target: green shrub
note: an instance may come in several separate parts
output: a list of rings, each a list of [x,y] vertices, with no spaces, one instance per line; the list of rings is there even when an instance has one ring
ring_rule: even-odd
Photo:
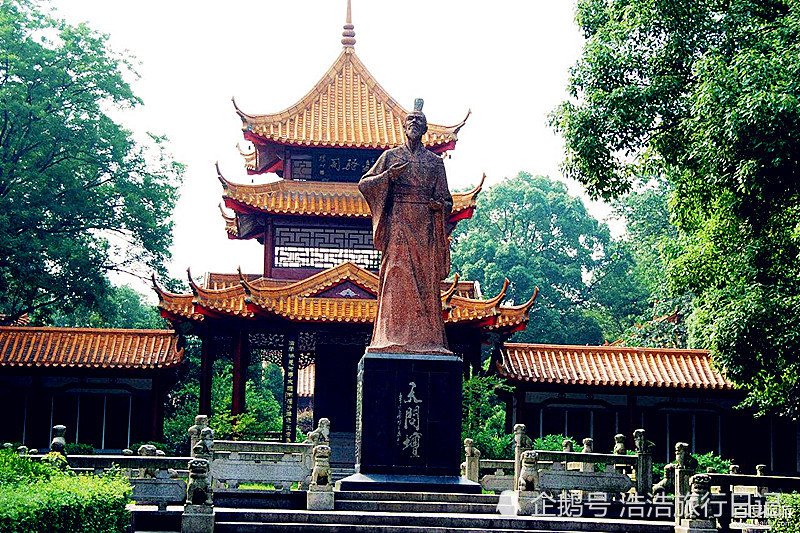
[[[20,456],[13,450],[2,450],[0,453],[0,486],[22,483],[29,483],[42,480],[46,481],[55,475],[60,474],[59,470],[53,468],[49,463],[31,460],[28,457]]]
[[[0,530],[4,533],[123,533],[131,521],[125,507],[129,499],[131,488],[127,480],[119,476],[107,475],[101,478],[89,475],[76,476],[63,472],[46,461],[32,460],[28,457],[20,456],[10,450],[2,450],[0,454]],[[62,458],[61,454],[52,454]]]
[[[785,516],[770,519],[769,524],[773,533],[800,533],[800,494],[795,492],[791,494],[779,494],[779,507],[785,514]]]
[[[58,474],[43,482],[0,486],[0,532],[9,533],[123,533],[130,523],[130,517],[125,507],[129,499],[131,488],[126,479],[116,476],[97,477],[89,475],[70,476]]]
[[[497,410],[488,417],[484,426],[479,428],[478,431],[471,436],[474,442],[474,446],[481,451],[481,457],[488,459],[512,459],[514,456],[514,443],[513,434],[507,434],[504,429],[505,421],[505,413],[501,410]]]
[[[94,453],[94,449],[91,445],[82,443],[66,443],[65,450],[67,455],[91,455]]]
[[[562,435],[544,435],[546,436],[539,437],[533,440],[533,449],[537,450],[556,451],[563,451],[563,441],[566,439],[572,441],[574,450],[578,452],[582,451],[582,447],[578,446],[576,439]]]
[[[716,472],[721,473],[728,473],[730,469],[731,461],[727,459],[724,459],[714,454],[714,452],[710,452],[701,455],[696,453],[695,456],[698,462],[698,473],[706,473],[710,467]]]

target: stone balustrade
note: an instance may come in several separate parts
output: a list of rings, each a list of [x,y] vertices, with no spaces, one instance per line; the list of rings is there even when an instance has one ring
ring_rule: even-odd
[[[756,475],[740,474],[738,466],[732,464],[731,473],[722,473],[712,472],[691,474],[676,468],[675,477],[675,487],[688,486],[688,490],[681,494],[676,492],[676,533],[700,533],[706,531],[729,531],[732,522],[761,522],[766,523],[768,519],[781,516],[800,521],[800,517],[785,515],[793,510],[789,507],[783,508],[776,494],[800,491],[800,477],[767,475],[765,466],[759,464]]]
[[[468,479],[481,483],[484,490],[498,492],[506,490],[519,490],[521,473],[527,468],[526,475],[533,469],[536,474],[531,490],[538,492],[557,492],[565,490],[598,491],[613,493],[626,492],[634,487],[639,494],[650,494],[652,486],[652,459],[643,429],[636,431],[635,436],[637,455],[627,455],[618,434],[615,438],[615,454],[593,453],[593,439],[584,439],[582,452],[573,452],[572,441],[565,441],[563,451],[532,450],[532,441],[526,434],[526,428],[522,423],[514,426],[515,460],[494,460],[480,459],[480,451],[475,448],[471,439],[466,439],[464,472]],[[611,468],[595,472],[596,464],[611,465]]]

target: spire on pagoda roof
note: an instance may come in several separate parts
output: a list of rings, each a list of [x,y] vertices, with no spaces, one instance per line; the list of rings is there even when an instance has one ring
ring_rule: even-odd
[[[356,55],[354,47],[356,41],[349,0],[342,41],[343,48],[338,58],[309,93],[292,106],[278,113],[264,114],[250,114],[242,110],[233,102],[236,111],[242,121],[245,138],[258,145],[272,144],[298,146],[386,149],[401,145],[404,141],[403,122],[409,113],[378,83]],[[437,153],[442,153],[455,147],[458,132],[469,116],[469,111],[463,121],[451,126],[444,126],[430,123],[422,141],[427,148]],[[254,166],[250,160],[247,165]]]
[[[352,23],[351,4],[351,0],[347,0],[347,7],[346,22],[343,27],[342,40],[342,45],[346,48],[353,48],[356,42],[355,37],[354,26]]]

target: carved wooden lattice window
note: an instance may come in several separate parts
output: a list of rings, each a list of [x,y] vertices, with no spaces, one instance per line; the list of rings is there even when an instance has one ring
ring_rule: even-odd
[[[279,366],[283,366],[283,354],[284,338],[283,334],[275,333],[249,333],[249,344],[251,356],[259,359],[263,362],[270,362]]]
[[[371,229],[311,227],[275,227],[275,240],[274,267],[283,268],[330,268],[348,260],[366,269],[377,270],[380,264],[380,253],[374,249]]]

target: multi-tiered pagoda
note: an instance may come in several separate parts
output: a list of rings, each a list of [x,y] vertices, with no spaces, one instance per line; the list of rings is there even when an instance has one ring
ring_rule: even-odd
[[[216,168],[223,190],[225,228],[230,239],[255,239],[264,246],[263,274],[208,274],[201,285],[190,278],[192,294],[171,294],[158,287],[161,313],[179,330],[202,338],[201,413],[210,412],[211,366],[214,358],[224,356],[234,359],[233,415],[244,412],[245,369],[253,357],[281,365],[285,379],[283,440],[292,440],[295,434],[298,370],[315,364],[314,418],[329,417],[338,448],[352,448],[355,428],[356,366],[370,338],[377,305],[379,254],[373,247],[370,211],[356,184],[384,150],[404,143],[403,122],[408,112],[380,86],[354,52],[355,39],[349,6],[340,55],[312,90],[290,108],[274,114],[254,115],[234,106],[243,123],[244,136],[253,149],[242,153],[248,174],[275,174],[278,179],[262,184],[232,183]],[[480,347],[491,339],[498,343],[526,326],[533,299],[519,306],[500,306],[506,291],[483,300],[478,283],[456,280],[441,283],[442,310],[451,349],[463,358],[466,372],[480,364]],[[422,141],[428,149],[443,156],[454,148],[465,119],[453,126],[430,124]],[[471,218],[482,183],[475,190],[453,194],[454,205],[448,223],[451,231],[459,221]]]

